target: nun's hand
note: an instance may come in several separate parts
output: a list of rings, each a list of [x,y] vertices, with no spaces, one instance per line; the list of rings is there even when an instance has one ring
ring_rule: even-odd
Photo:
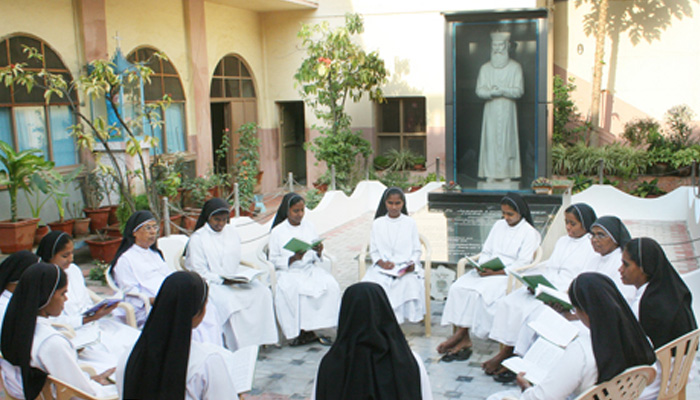
[[[505,275],[505,269],[504,269],[497,271],[492,270],[485,267],[483,271],[478,271],[478,274],[482,277],[500,275]]]
[[[113,381],[109,379],[109,376],[113,374],[115,372],[116,368],[111,368],[98,375],[91,376],[91,379],[99,383],[104,386],[114,384],[114,382]]]
[[[394,263],[390,261],[379,260],[377,263],[382,269],[389,270],[394,268]]]
[[[303,257],[305,252],[297,252],[290,256],[288,260],[288,265],[290,266],[295,262],[301,260]]]
[[[322,252],[324,248],[323,245],[323,243],[319,243],[319,244],[312,248],[317,253],[318,257],[320,257],[322,256]]]
[[[109,314],[117,307],[119,303],[114,303],[116,304],[108,305],[106,304],[97,310],[94,314],[87,316],[83,317],[83,325],[88,323],[99,319]]]
[[[524,378],[525,374],[525,372],[520,372],[516,377],[516,382],[521,389],[523,391],[533,386],[532,385],[532,384]]]

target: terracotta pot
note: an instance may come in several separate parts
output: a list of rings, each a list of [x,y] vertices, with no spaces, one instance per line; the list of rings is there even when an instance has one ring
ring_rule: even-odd
[[[76,219],[74,220],[73,231],[73,236],[75,237],[84,236],[88,234],[89,232],[89,227],[91,219],[89,218],[79,218],[81,219]]]
[[[43,237],[47,234],[48,234],[50,230],[48,226],[49,225],[39,225],[36,231],[34,241],[34,245],[38,245]]]
[[[105,230],[107,236],[111,238],[122,238],[122,233],[120,227],[118,223],[116,223],[110,225],[103,229]]]
[[[193,208],[186,208],[185,213],[182,217],[181,226],[186,230],[190,232],[194,231],[195,225],[196,227],[196,222],[201,212],[201,209]]]
[[[30,219],[23,219],[16,222],[12,222],[8,220],[0,222],[0,252],[7,254],[23,250],[31,250],[34,243],[34,238],[40,218],[34,218]]]
[[[72,235],[73,231],[74,220],[72,219],[67,219],[69,220],[51,222],[47,224],[51,229],[53,231],[62,231],[70,235]]]
[[[208,194],[205,200],[208,200],[212,198],[216,198],[221,197],[221,190],[219,186],[216,186],[208,189]]]
[[[110,205],[112,206],[107,206],[101,207],[109,210],[108,224],[111,225],[119,222],[116,214],[118,207],[118,205]]]
[[[90,253],[92,258],[106,263],[111,262],[114,258],[121,242],[120,238],[109,238],[106,240],[85,240],[89,247]]]
[[[90,209],[86,209],[83,210],[86,216],[86,217],[90,218],[90,223],[89,225],[91,233],[95,233],[99,230],[104,229],[108,224],[109,214],[110,210],[106,208]]]
[[[328,184],[325,183],[321,184],[314,183],[313,185],[314,187],[315,188],[321,192],[324,193],[328,190]]]
[[[171,225],[170,228],[170,234],[179,234],[180,232],[181,231],[177,228],[181,225],[182,215],[178,214],[179,215],[174,215],[170,216]],[[165,234],[163,221],[161,221],[159,226],[160,230],[160,236],[163,236]]]
[[[536,194],[545,195],[551,195],[552,193],[552,187],[550,186],[544,186],[542,187],[534,187],[532,188]]]

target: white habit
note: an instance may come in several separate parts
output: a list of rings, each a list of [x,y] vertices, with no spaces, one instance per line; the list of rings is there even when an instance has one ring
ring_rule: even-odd
[[[297,337],[301,330],[310,331],[337,326],[340,301],[340,289],[338,284],[331,274],[320,266],[322,261],[314,250],[310,250],[305,253],[303,259],[295,261],[292,265],[288,265],[288,260],[294,253],[282,247],[291,239],[295,238],[310,243],[318,239],[317,232],[310,222],[304,220],[297,226],[293,226],[286,220],[275,227],[270,234],[269,247],[269,259],[274,265],[277,271],[277,281],[275,297],[275,305],[278,321],[285,336],[289,339]]]
[[[93,380],[79,368],[77,353],[68,339],[50,325],[50,321],[44,317],[37,317],[36,325],[31,353],[30,366],[41,370],[93,396],[102,397],[116,395],[118,389],[113,385],[103,386]],[[10,396],[20,399],[24,399],[21,370],[3,359],[2,368],[3,378]]]
[[[535,268],[524,272],[525,275],[543,274],[558,290],[566,292],[570,283],[583,269],[588,261],[596,255],[591,244],[589,233],[579,238],[573,238],[567,235],[559,238],[549,259],[540,264]],[[508,346],[515,346],[519,331],[529,315],[543,307],[548,307],[528,291],[526,287],[521,287],[496,302],[496,312],[489,338]]]
[[[119,289],[126,293],[137,292],[155,298],[164,279],[173,272],[168,266],[159,253],[149,248],[143,248],[134,244],[120,256],[113,269],[115,282]],[[213,343],[223,347],[223,340],[221,326],[219,322],[215,305],[210,302],[207,306],[207,310],[204,319],[197,329],[193,330],[193,337],[196,341]],[[126,298],[134,307],[139,325],[144,324],[147,317],[144,304],[138,301],[134,301],[133,297]]]
[[[590,334],[581,333],[578,337],[567,346],[565,352],[540,384],[529,388],[522,393],[518,390],[510,390],[496,393],[488,397],[487,400],[502,400],[506,395],[522,400],[555,400],[572,399],[584,391],[595,385],[598,378],[597,364],[593,352]]]
[[[508,276],[502,275],[480,277],[475,269],[463,275],[450,287],[441,322],[442,325],[452,324],[457,326],[471,328],[471,333],[481,338],[485,338],[491,329],[495,310],[495,301],[505,296]],[[512,227],[503,219],[496,222],[492,228],[483,246],[479,262],[483,263],[498,256],[507,269],[516,269],[532,262],[535,252],[540,244],[541,238],[539,232],[523,218],[519,223]]]
[[[519,178],[521,174],[520,154],[516,104],[515,99],[522,97],[524,90],[522,69],[519,63],[509,59],[505,66],[497,68],[489,61],[481,67],[477,78],[476,93],[479,97],[486,100],[484,108],[481,136],[479,162],[478,177],[496,179],[504,179]],[[494,86],[505,91],[504,95],[499,97],[492,97],[491,90]]]
[[[99,330],[100,336],[99,343],[92,344],[80,351],[79,360],[92,366],[100,373],[116,366],[120,356],[125,352],[130,350],[140,335],[140,331],[122,323],[110,314],[88,324],[89,327],[96,326]],[[49,317],[49,321],[68,325],[77,330],[83,327],[83,317],[82,313],[94,306],[93,302],[86,286],[82,272],[78,266],[71,263],[65,271],[68,278],[68,285],[67,300],[64,305],[64,309],[61,315],[57,317]]]
[[[380,284],[386,292],[399,324],[407,320],[411,322],[418,322],[424,318],[425,312],[425,285],[422,268],[420,264],[421,246],[416,223],[412,218],[401,213],[398,218],[391,218],[387,215],[378,218],[373,221],[370,244],[370,254],[373,264],[367,271],[362,281],[368,281]],[[402,263],[413,262],[415,266],[415,271],[396,278],[381,272],[381,267],[376,263],[380,260],[390,261],[397,265]]]
[[[187,368],[185,400],[216,399],[232,399],[237,397],[232,377],[232,363],[228,360],[231,356],[229,352],[218,346],[207,343],[200,343],[193,340],[191,343]],[[123,388],[124,372],[130,351],[119,360],[116,373],[116,380],[120,395]]]
[[[225,285],[221,276],[235,274],[240,264],[241,247],[240,238],[234,226],[228,223],[220,232],[214,231],[209,224],[206,224],[191,235],[187,248],[186,267],[198,273],[208,281],[210,290],[209,297],[218,310],[226,345],[232,351],[246,346],[278,343],[278,337],[273,305],[272,294],[269,288],[256,279],[248,284],[237,284]]]

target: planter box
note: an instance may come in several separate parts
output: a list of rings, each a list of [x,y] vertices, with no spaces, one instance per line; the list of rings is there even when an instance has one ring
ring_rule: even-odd
[[[107,236],[111,238],[122,238],[122,233],[121,231],[118,223],[116,223],[110,225],[103,229],[105,230]]]
[[[89,227],[91,219],[89,218],[79,218],[81,219],[76,219],[74,220],[73,231],[73,236],[75,237],[84,236],[88,234],[89,232]]]
[[[34,245],[38,245],[43,237],[47,235],[49,233],[49,229],[48,225],[39,225],[37,229],[35,235],[34,241]]]
[[[118,207],[118,205],[113,205],[109,206],[105,206],[100,208],[103,209],[108,209],[109,211],[108,224],[111,225],[119,222],[116,214]]]
[[[185,208],[185,213],[182,217],[181,226],[189,232],[193,232],[196,225],[197,220],[201,212],[201,209],[193,208]]]
[[[52,231],[62,231],[70,235],[72,235],[73,231],[74,220],[72,219],[68,219],[70,220],[64,220],[63,222],[59,221],[55,221],[48,224]]]
[[[36,218],[34,219],[25,219],[14,222],[8,221],[10,220],[0,222],[0,252],[7,254],[23,250],[31,250],[33,246],[37,225],[40,219]]]
[[[112,239],[108,239],[104,241],[96,240],[85,240],[89,247],[90,253],[92,258],[103,262],[107,263],[111,262],[114,258],[121,242],[121,238],[114,238]]]
[[[109,214],[110,210],[108,208],[90,209],[86,209],[83,210],[86,216],[90,218],[90,222],[89,226],[90,228],[90,232],[95,233],[99,230],[104,229],[108,224]]]

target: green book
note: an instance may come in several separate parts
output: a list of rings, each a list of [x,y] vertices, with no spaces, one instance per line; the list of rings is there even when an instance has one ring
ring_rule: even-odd
[[[570,303],[567,294],[545,286],[539,285],[535,291],[535,297],[545,303],[555,303],[561,305],[563,309],[568,311],[574,308]]]
[[[557,288],[550,282],[544,276],[540,274],[526,275],[521,275],[516,272],[510,272],[511,276],[512,275],[522,283],[527,286],[533,290],[535,290],[538,285],[541,285],[549,287],[553,289]]]
[[[470,265],[475,268],[482,272],[487,269],[495,271],[499,271],[505,269],[505,266],[500,259],[497,257],[486,262],[482,264],[477,263],[477,262],[469,257],[466,257]]]
[[[323,241],[323,239],[319,239],[310,244],[306,242],[296,238],[292,238],[282,247],[297,254],[299,252],[303,253],[315,247]]]

